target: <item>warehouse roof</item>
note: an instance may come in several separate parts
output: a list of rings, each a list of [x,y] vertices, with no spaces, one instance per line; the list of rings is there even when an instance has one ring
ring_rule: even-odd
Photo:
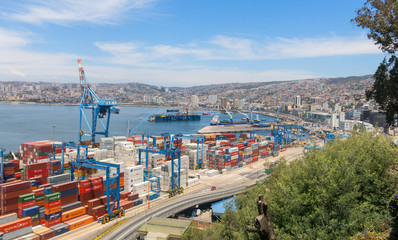
[[[167,218],[153,217],[139,228],[137,232],[152,238],[156,239],[156,237],[160,237],[161,239],[176,238],[180,238],[185,231],[191,223],[191,221],[175,219]]]

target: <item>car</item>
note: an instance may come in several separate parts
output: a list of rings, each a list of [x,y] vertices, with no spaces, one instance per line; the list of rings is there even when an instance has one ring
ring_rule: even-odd
[[[211,188],[211,192],[212,191],[216,190],[216,186],[212,186]]]

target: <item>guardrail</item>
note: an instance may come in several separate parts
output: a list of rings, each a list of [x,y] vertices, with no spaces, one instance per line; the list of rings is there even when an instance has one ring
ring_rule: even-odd
[[[240,186],[231,188],[231,189],[211,191],[212,192],[198,193],[194,194],[185,196],[180,194],[178,197],[171,199],[164,199],[155,203],[150,204],[152,208],[146,211],[131,217],[131,219],[126,221],[117,228],[113,229],[116,231],[109,232],[96,239],[109,239],[116,240],[129,239],[138,228],[152,217],[155,216],[168,216],[186,209],[198,204],[202,204],[226,198],[237,194],[241,192],[246,189],[246,186],[242,185]]]

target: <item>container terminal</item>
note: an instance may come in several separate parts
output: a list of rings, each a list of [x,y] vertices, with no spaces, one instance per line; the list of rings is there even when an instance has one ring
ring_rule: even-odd
[[[86,81],[84,71],[80,60],[78,60],[80,82],[82,90],[82,99],[80,103],[78,141],[74,142],[41,141],[22,143],[18,151],[18,155],[6,160],[2,149],[0,149],[0,239],[61,239],[64,235],[69,239],[74,239],[70,236],[79,230],[98,225],[105,229],[112,226],[106,223],[116,219],[123,221],[139,208],[161,199],[173,199],[193,190],[199,185],[201,176],[209,179],[235,172],[256,165],[260,161],[277,155],[290,147],[302,147],[307,143],[303,137],[303,127],[299,125],[276,123],[272,125],[271,136],[263,136],[256,134],[246,126],[240,131],[235,131],[238,126],[210,126],[218,129],[208,130],[206,134],[182,135],[164,134],[160,136],[140,135],[127,137],[123,136],[109,136],[110,115],[120,113],[115,99],[101,99]],[[85,116],[90,113],[91,119]]]

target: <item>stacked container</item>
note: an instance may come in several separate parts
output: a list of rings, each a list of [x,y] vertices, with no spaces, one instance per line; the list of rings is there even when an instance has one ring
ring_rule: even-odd
[[[133,192],[133,186],[136,184],[142,183],[143,181],[143,166],[141,165],[133,167],[126,167],[125,170],[124,181],[125,179],[125,190],[131,192]]]
[[[3,215],[11,213],[18,213],[18,200],[20,195],[23,195],[31,192],[30,188],[30,184],[27,180],[23,182],[15,183],[6,183],[1,185],[1,193],[0,197],[1,203],[1,214]]]
[[[48,171],[46,162],[42,162],[40,163],[35,163],[27,165],[24,166],[24,179],[26,180],[39,178],[42,180],[37,182],[42,182],[42,184],[43,184],[47,183]]]
[[[46,195],[45,196],[45,225],[46,227],[50,227],[58,224],[61,223],[61,215],[62,217],[61,208],[61,194],[58,192]]]
[[[59,192],[61,196],[61,205],[63,206],[78,201],[78,183],[75,181],[71,181],[73,182],[62,183],[64,184],[54,185],[52,188],[52,192]]]

